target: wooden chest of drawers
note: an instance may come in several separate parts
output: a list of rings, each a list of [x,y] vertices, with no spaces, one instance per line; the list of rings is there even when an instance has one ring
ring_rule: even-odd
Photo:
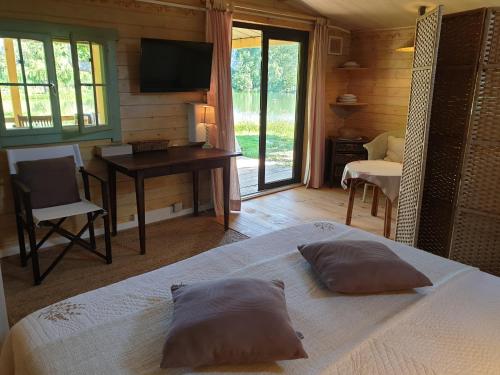
[[[326,156],[327,179],[331,188],[334,185],[340,185],[342,175],[345,165],[352,161],[363,160],[367,160],[367,152],[363,145],[369,141],[364,138],[357,140],[351,140],[332,137],[328,137],[328,144]]]

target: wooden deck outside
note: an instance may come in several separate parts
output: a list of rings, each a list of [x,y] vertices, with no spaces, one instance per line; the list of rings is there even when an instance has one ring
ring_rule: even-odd
[[[258,167],[259,159],[252,159],[242,156],[237,158],[238,173],[239,177],[241,195],[244,196],[258,192]],[[284,180],[292,178],[292,168],[271,162],[266,162],[266,181],[269,182]]]

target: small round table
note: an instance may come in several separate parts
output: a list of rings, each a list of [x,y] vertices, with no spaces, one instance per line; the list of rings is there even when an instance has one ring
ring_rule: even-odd
[[[342,187],[349,190],[348,206],[346,218],[346,225],[350,225],[352,217],[353,205],[357,186],[361,184],[368,183],[373,184],[374,188],[371,212],[372,216],[377,216],[378,208],[378,191],[381,190],[386,197],[386,201],[384,227],[384,236],[388,238],[391,232],[391,227],[392,205],[398,197],[402,171],[402,164],[400,163],[378,160],[362,160],[349,163],[345,166],[342,178]]]

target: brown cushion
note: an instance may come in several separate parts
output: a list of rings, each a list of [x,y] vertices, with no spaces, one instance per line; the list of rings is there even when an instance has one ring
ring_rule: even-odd
[[[299,246],[299,250],[322,280],[331,291],[345,293],[372,293],[407,290],[432,285],[431,281],[423,274],[402,259],[382,243],[373,241],[338,240],[336,241],[322,241]]]
[[[241,278],[176,286],[172,286],[174,309],[173,318],[163,350],[162,368],[183,367],[197,367],[205,365],[240,364],[259,363],[302,358],[308,358],[299,339],[293,328],[287,311],[283,281],[266,281],[248,278]]]
[[[21,161],[17,163],[18,178],[31,189],[31,200],[32,208],[43,208],[67,204],[77,202],[81,200],[79,194],[75,170],[75,164],[73,156],[66,157],[28,161]]]

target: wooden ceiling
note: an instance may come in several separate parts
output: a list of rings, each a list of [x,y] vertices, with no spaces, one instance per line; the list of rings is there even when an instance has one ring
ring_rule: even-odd
[[[252,38],[257,38],[262,36],[262,32],[260,30],[252,29],[245,28],[233,27],[232,35],[232,39],[234,40]]]
[[[414,26],[417,12],[419,6],[424,5],[432,9],[438,4],[443,4],[445,13],[452,13],[484,7],[496,6],[500,6],[500,0],[441,0],[437,1],[421,0],[300,0],[305,4],[321,14],[330,18],[338,25],[352,30]]]

